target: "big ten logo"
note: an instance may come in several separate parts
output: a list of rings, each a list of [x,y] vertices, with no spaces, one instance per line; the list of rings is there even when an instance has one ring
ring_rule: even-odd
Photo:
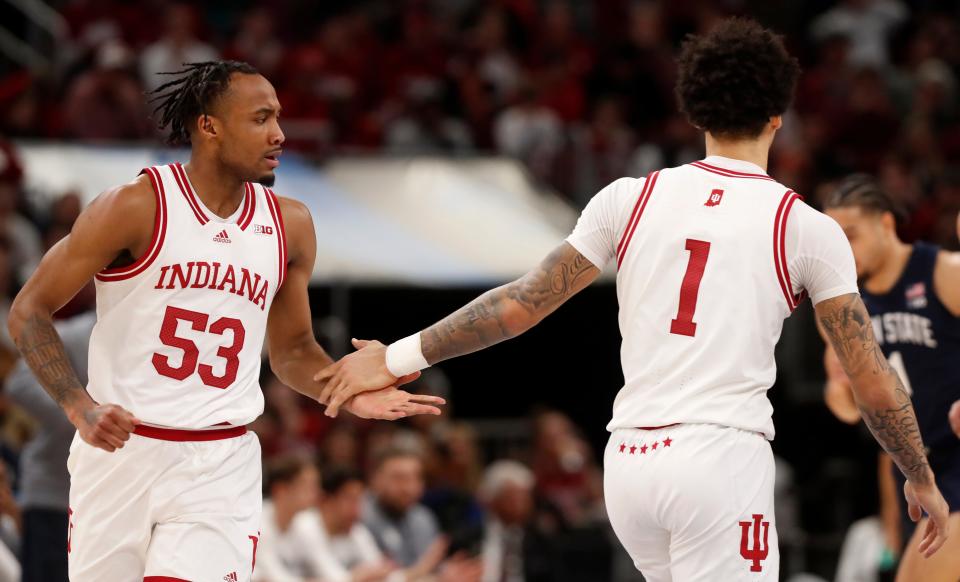
[[[273,235],[274,231],[272,226],[263,225],[256,224],[254,227],[254,234],[262,234]]]

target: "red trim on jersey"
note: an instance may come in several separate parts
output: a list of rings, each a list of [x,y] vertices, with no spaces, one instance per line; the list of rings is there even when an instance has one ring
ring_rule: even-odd
[[[625,256],[626,251],[628,247],[649,199],[655,186],[656,181],[660,172],[656,171],[648,175],[643,188],[639,197],[630,223],[628,223],[626,231],[618,249],[617,260],[617,267],[619,269]]]
[[[146,576],[143,578],[143,582],[191,582],[188,580],[174,577],[162,576]]]
[[[765,174],[746,173],[728,169],[708,164],[702,161],[697,161],[689,164],[691,166],[713,173],[729,177],[759,179],[772,181],[776,180]]]
[[[147,174],[153,187],[156,203],[154,227],[150,244],[145,252],[133,264],[122,267],[110,269],[104,269],[95,275],[96,279],[103,282],[126,280],[141,273],[149,267],[158,256],[164,242],[167,222],[167,210],[162,179],[155,168],[146,168],[140,172]]]
[[[795,202],[803,198],[789,189],[784,195],[778,208],[775,220],[773,242],[775,263],[779,284],[791,311],[795,309],[805,295],[801,293],[797,295],[793,294],[785,249],[786,225],[790,210]]]
[[[279,261],[279,281],[277,287],[278,290],[285,280],[287,268],[287,245],[283,220],[278,201],[274,192],[268,188],[264,188],[267,195],[267,204],[277,230]]]
[[[635,429],[649,431],[677,426],[681,423],[674,423],[666,425],[659,426],[643,427],[635,427]]]
[[[256,194],[255,187],[249,182],[245,184],[246,189],[246,193],[244,201],[244,209],[239,218],[237,224],[241,230],[245,230],[252,221],[255,212],[256,200]]]
[[[240,426],[223,429],[193,430],[164,428],[145,425],[141,424],[136,426],[133,432],[138,435],[159,440],[186,442],[209,441],[233,438],[241,436],[247,432],[247,426]]]
[[[193,191],[186,174],[180,163],[176,163],[171,166],[174,176],[183,195],[201,225],[203,225],[210,221],[204,212]]]

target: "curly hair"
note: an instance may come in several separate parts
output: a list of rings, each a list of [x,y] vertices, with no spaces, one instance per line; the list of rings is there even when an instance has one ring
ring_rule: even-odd
[[[154,113],[159,115],[158,128],[162,131],[170,128],[167,141],[171,145],[184,145],[190,143],[190,129],[198,116],[205,115],[209,112],[211,106],[228,88],[231,74],[238,73],[254,75],[258,73],[257,69],[244,62],[226,60],[192,63],[186,63],[180,71],[158,73],[162,75],[173,75],[177,77],[149,93],[149,103],[157,103]]]
[[[678,60],[678,77],[676,92],[680,109],[693,125],[718,137],[730,139],[756,138],[760,133],[770,117],[783,114],[789,106],[800,71],[798,61],[787,52],[780,37],[751,19],[729,17],[703,36],[689,35],[683,43]]]

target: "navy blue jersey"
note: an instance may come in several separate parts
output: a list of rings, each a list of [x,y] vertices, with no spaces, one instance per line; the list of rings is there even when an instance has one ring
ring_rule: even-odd
[[[912,253],[900,278],[887,294],[877,295],[861,290],[863,300],[872,319],[877,340],[890,363],[901,375],[903,382],[910,390],[922,437],[929,448],[934,449],[943,446],[952,448],[958,445],[958,438],[950,428],[947,415],[951,405],[960,398],[960,319],[951,314],[936,295],[933,279],[939,247],[926,243],[919,242],[914,244]]]

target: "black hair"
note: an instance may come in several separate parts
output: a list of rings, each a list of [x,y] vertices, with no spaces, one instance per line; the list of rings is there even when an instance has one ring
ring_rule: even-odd
[[[270,460],[266,465],[264,473],[263,488],[265,495],[269,496],[275,484],[285,484],[294,481],[305,470],[311,465],[311,461],[305,457],[291,454],[283,456]]]
[[[357,482],[364,483],[363,477],[359,471],[348,467],[331,467],[324,469],[321,481],[321,486],[324,493],[328,495],[335,495],[346,485],[353,482]]]
[[[800,71],[799,62],[787,52],[781,37],[752,20],[744,18],[727,18],[705,35],[689,35],[682,45],[678,59],[678,76],[676,91],[680,109],[692,124],[718,137],[733,138],[755,138],[760,134],[770,117],[783,114],[789,106]]]
[[[891,213],[899,226],[906,217],[904,210],[893,197],[888,194],[872,176],[864,173],[858,173],[847,176],[840,181],[826,199],[823,209],[855,207],[876,214]]]
[[[184,68],[175,72],[161,72],[160,75],[173,75],[177,77],[149,93],[149,103],[157,103],[153,113],[159,115],[158,128],[162,131],[169,128],[167,142],[171,145],[185,145],[190,143],[190,131],[197,117],[208,113],[212,105],[228,88],[231,74],[238,73],[251,75],[258,74],[257,69],[247,63],[229,60],[184,63]]]

